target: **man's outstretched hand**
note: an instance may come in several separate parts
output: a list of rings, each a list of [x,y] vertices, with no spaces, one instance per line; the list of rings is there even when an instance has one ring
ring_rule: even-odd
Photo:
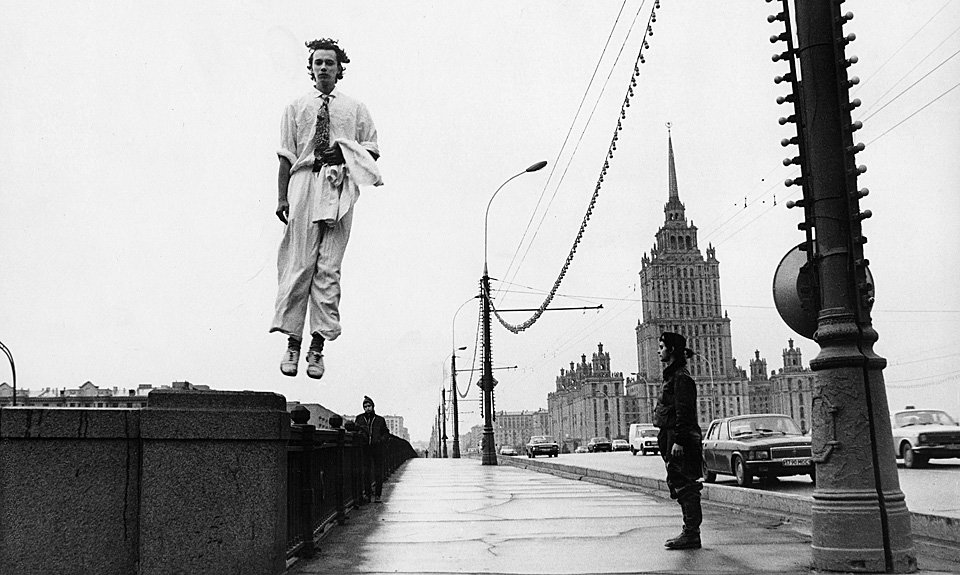
[[[289,206],[288,201],[284,200],[279,200],[277,208],[275,212],[277,216],[284,224],[288,224]]]

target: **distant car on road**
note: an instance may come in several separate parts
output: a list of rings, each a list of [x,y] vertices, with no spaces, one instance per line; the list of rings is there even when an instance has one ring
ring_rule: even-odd
[[[588,447],[584,445],[582,445],[575,448],[574,453],[588,453],[589,451]]]
[[[612,447],[613,451],[630,451],[630,444],[626,440],[620,439],[614,439],[612,442]]]
[[[604,451],[608,452],[612,452],[612,443],[607,437],[595,437],[590,439],[587,445],[588,451],[592,453]]]
[[[648,452],[655,453],[659,453],[658,435],[659,429],[651,424],[636,423],[630,425],[629,434],[630,450],[634,456],[638,452],[646,456]]]
[[[536,435],[531,437],[530,441],[526,445],[526,453],[529,458],[533,458],[537,455],[547,455],[550,457],[557,457],[560,452],[559,446],[551,437],[542,435]]]
[[[960,427],[945,411],[930,409],[916,409],[909,407],[904,410],[896,412],[891,418],[893,441],[896,457],[903,459],[905,468],[923,467],[931,458],[951,458],[960,457]]]
[[[510,456],[514,456],[518,455],[518,451],[512,446],[505,445],[501,447],[500,452],[501,455]]]
[[[803,435],[795,422],[788,416],[780,414],[753,414],[725,418],[712,421],[703,440],[703,475],[706,482],[714,482],[717,474],[734,475],[738,485],[746,487],[751,485],[754,477],[771,477],[809,474],[815,482],[815,468],[811,458],[811,438]]]

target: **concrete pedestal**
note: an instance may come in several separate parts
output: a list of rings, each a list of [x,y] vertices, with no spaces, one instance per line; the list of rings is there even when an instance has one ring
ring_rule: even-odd
[[[271,393],[195,391],[184,393],[161,390],[149,393],[149,407],[143,411],[141,425],[143,478],[141,486],[140,549],[140,575],[181,573],[230,574],[281,574],[285,566],[286,514],[286,450],[290,426],[284,397]]]

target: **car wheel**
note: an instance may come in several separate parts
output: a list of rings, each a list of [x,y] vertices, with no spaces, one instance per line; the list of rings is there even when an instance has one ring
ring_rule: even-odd
[[[753,478],[747,469],[741,457],[736,457],[734,463],[734,471],[736,478],[737,484],[742,487],[747,487],[752,486]]]
[[[630,450],[633,456],[634,456],[637,454],[637,450],[632,446],[631,446]]]
[[[716,474],[708,469],[705,460],[702,463],[702,475],[705,483],[711,483],[715,482],[716,478]]]
[[[925,458],[915,453],[910,443],[906,442],[902,448],[904,464],[906,468],[918,468],[923,466],[926,462]]]
[[[813,484],[816,485],[816,466],[812,467],[809,475]]]

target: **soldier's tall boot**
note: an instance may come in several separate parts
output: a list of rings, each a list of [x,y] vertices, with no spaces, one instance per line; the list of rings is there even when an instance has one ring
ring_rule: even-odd
[[[672,550],[693,549],[697,549],[701,548],[700,530],[699,528],[702,521],[702,509],[700,503],[700,492],[680,498],[678,501],[681,507],[684,525],[681,534],[677,537],[669,540],[665,543],[665,547]]]

